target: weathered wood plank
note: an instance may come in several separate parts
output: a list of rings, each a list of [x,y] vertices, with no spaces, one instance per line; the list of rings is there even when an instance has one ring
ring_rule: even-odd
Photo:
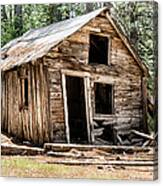
[[[1,126],[2,128],[1,129],[5,131],[6,131],[6,125],[5,127],[6,123],[6,117],[5,112],[6,106],[5,108],[6,104],[6,83],[4,74],[2,74],[2,82],[1,86],[2,86],[1,102],[2,108],[1,106],[2,110],[1,108],[1,115],[2,119],[1,122],[2,120]]]
[[[65,144],[61,143],[59,144],[49,143],[45,143],[44,146],[45,151],[49,151],[51,150],[57,152],[65,152],[69,151],[73,148],[77,149],[75,150],[85,151],[89,151],[95,149],[102,150],[109,153],[115,152],[120,153],[125,153],[123,152],[129,153],[133,153],[144,152],[150,154],[154,154],[156,150],[157,149],[149,147],[141,148],[143,147],[129,146],[117,146],[99,145],[88,145],[70,144]]]
[[[28,90],[29,88],[28,93],[29,91],[28,100],[28,104],[29,118],[29,130],[30,138],[33,142],[34,138],[34,136],[33,132],[34,128],[33,123],[33,117],[32,113],[33,111],[32,106],[33,98],[32,100],[32,95],[34,90],[32,88],[32,76],[31,65],[29,65],[28,76]]]
[[[15,71],[13,71],[12,75],[12,79],[13,87],[12,85],[13,93],[14,96],[12,96],[13,104],[12,109],[13,107],[13,119],[12,117],[13,123],[12,122],[13,127],[13,131],[12,132],[14,136],[17,136],[18,128],[18,111],[19,113],[18,108],[18,98],[17,89],[18,91],[17,86],[17,81],[18,83],[17,76],[17,72]]]
[[[48,70],[43,64],[43,72],[44,78],[43,78],[45,89],[45,101],[44,103],[46,108],[45,113],[46,111],[45,115],[46,119],[46,133],[47,139],[49,142],[52,141],[52,136],[51,134],[52,128],[50,120],[50,100],[49,85],[49,75]]]
[[[4,155],[17,155],[21,156],[22,154],[22,156],[29,155],[43,155],[44,153],[44,149],[39,148],[35,147],[29,147],[21,145],[21,146],[14,145],[8,144],[10,145],[6,144],[2,144],[1,147],[1,154]]]
[[[21,115],[22,106],[22,102],[21,87],[21,80],[18,74],[18,90],[17,88],[18,94],[18,126],[19,124],[18,130],[18,134],[17,134],[20,140],[21,139],[22,141],[23,137],[23,126],[22,115],[21,117],[22,113]]]
[[[9,71],[8,76],[8,133],[11,134],[12,134],[11,124],[12,120],[11,122],[12,118],[12,103],[11,101],[12,97],[12,93],[11,95],[12,91],[11,88],[12,82],[11,84],[12,80],[11,74]]]
[[[67,144],[68,143],[70,143],[70,132],[68,122],[68,115],[67,100],[66,87],[66,83],[65,74],[62,74],[62,84],[63,92],[64,106],[64,113],[65,125],[66,129],[65,127],[66,131]]]
[[[34,144],[38,144],[39,141],[38,140],[39,136],[38,138],[38,130],[37,115],[37,104],[36,100],[37,102],[36,97],[36,71],[35,66],[31,66],[31,77],[32,83],[31,81],[32,85],[32,116],[33,120],[32,118],[33,133],[33,140]]]
[[[40,77],[39,70],[39,66],[37,63],[36,68],[36,87],[37,103],[37,114],[38,130],[38,136],[39,144],[42,144],[43,142],[43,135],[42,126],[41,111],[41,107],[40,92]]]

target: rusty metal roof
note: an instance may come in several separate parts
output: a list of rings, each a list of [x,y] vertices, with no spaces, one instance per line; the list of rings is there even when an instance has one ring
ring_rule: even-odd
[[[42,28],[29,30],[29,31],[25,33],[20,37],[13,40],[6,44],[1,50],[1,54],[2,58],[1,63],[1,70],[4,71],[8,70],[16,66],[19,66],[23,64],[37,59],[42,57],[52,48],[58,45],[63,40],[77,31],[91,20],[97,16],[104,11],[108,9],[107,7],[102,7],[104,8],[99,9],[87,14],[73,18],[67,20],[52,24],[48,26]],[[115,20],[111,18],[112,17],[108,14],[107,13],[107,18],[109,22],[110,22],[117,32],[123,41],[126,46],[129,50],[137,62],[140,67],[143,71],[148,73],[148,69],[146,67],[141,61],[129,42],[118,25],[117,25]]]

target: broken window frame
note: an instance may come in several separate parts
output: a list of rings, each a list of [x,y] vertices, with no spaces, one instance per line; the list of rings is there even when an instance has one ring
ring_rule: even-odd
[[[108,48],[107,59],[107,63],[106,64],[100,63],[96,63],[96,65],[106,65],[107,66],[111,64],[110,58],[111,52],[111,39],[110,35],[108,35],[101,33],[94,32],[90,32],[89,35],[89,42],[88,40],[89,46],[88,53],[87,64],[92,65],[95,63],[90,63],[89,57],[90,59],[89,55],[90,57],[90,45],[91,47],[90,42],[90,36],[93,35],[101,37],[103,37],[107,38],[108,42]]]
[[[115,100],[114,91],[115,87],[114,89],[115,85],[114,84],[109,82],[110,83],[103,81],[94,81],[93,84],[93,118],[99,120],[103,120],[107,119],[111,117],[114,117],[115,115]],[[96,105],[95,100],[96,102],[95,98],[96,100],[95,95],[95,85],[96,83],[103,84],[107,84],[112,86],[112,112],[110,114],[96,113]]]

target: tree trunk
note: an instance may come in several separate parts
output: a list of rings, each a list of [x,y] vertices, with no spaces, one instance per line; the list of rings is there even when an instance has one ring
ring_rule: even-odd
[[[5,5],[2,5],[1,8],[1,12],[2,20],[6,21],[7,19],[7,17]]]
[[[14,5],[14,26],[16,31],[16,35],[19,36],[22,34],[23,30],[23,24],[22,9],[22,5]]]
[[[94,7],[94,4],[92,3],[86,3],[86,9],[85,13],[89,13],[89,12],[93,11]]]
[[[55,22],[55,13],[56,9],[55,11],[56,7],[54,4],[49,4],[49,6],[48,11],[49,9],[48,16],[48,23],[51,24]]]

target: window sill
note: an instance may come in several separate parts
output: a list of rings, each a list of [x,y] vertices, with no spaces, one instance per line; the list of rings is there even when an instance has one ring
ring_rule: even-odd
[[[95,114],[93,117],[94,120],[106,120],[111,118],[115,118],[116,116],[114,113],[112,114],[105,114],[107,115],[103,114]]]

